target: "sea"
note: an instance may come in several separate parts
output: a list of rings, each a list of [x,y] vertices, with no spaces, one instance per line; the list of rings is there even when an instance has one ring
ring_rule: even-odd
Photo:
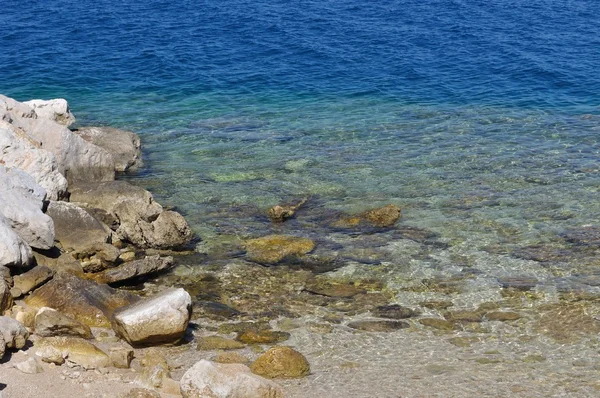
[[[597,0],[390,0],[386,1],[326,0],[213,0],[33,1],[3,0],[0,15],[0,92],[17,100],[66,98],[80,125],[105,125],[134,131],[142,137],[145,167],[119,177],[149,189],[160,203],[182,212],[200,239],[197,252],[206,253],[211,242],[227,236],[246,240],[274,232],[314,238],[323,255],[336,256],[338,271],[381,279],[391,289],[429,280],[460,280],[463,284],[454,304],[469,307],[498,296],[505,286],[525,284],[552,299],[565,292],[600,295],[600,161],[600,21]],[[350,232],[333,228],[327,217],[357,213],[392,203],[403,209],[397,230]],[[265,216],[268,207],[308,199],[292,221],[274,227]],[[372,245],[356,239],[362,232],[371,237]]]

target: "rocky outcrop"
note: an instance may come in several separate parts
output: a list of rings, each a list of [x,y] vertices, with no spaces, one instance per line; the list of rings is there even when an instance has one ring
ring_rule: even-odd
[[[22,172],[11,173],[4,167],[0,165],[0,204],[0,216],[4,217],[13,231],[20,236],[23,241],[33,248],[48,249],[54,245],[54,226],[51,218],[42,212],[44,205],[43,201],[46,195],[45,190],[37,184],[30,176]]]
[[[80,337],[86,339],[92,338],[92,335],[90,327],[79,322],[74,319],[63,314],[49,307],[42,307],[37,313],[35,317],[34,326],[36,335],[44,337],[61,336],[69,336]]]
[[[167,290],[155,296],[126,307],[120,309],[113,314],[113,328],[117,334],[131,344],[135,346],[178,342],[184,335],[190,319],[192,304],[190,295],[182,288]]]
[[[284,394],[283,389],[273,382],[264,378],[251,373],[250,369],[246,365],[240,364],[228,364],[216,363],[206,360],[202,360],[198,362],[183,375],[180,382],[181,393],[184,398],[211,397],[218,398],[283,398]]]
[[[84,280],[69,274],[57,274],[52,280],[36,290],[25,299],[25,303],[34,308],[50,307],[84,324],[94,327],[110,327],[110,318],[116,309],[129,305],[137,301],[138,297],[124,291],[117,290],[105,285],[88,280]]]
[[[115,165],[116,171],[124,172],[130,169],[140,167],[142,163],[141,160],[141,142],[139,137],[135,133],[108,127],[84,127],[74,131],[78,135],[85,140],[108,151],[112,155]]]
[[[97,184],[79,184],[71,190],[71,200],[92,208],[98,208],[114,216],[118,224],[116,232],[122,239],[142,248],[155,248],[162,249],[183,247],[192,239],[192,231],[184,218],[178,213],[171,211],[163,211],[162,206],[155,202],[150,192],[138,187],[133,186],[123,181],[114,181]]]
[[[69,105],[65,99],[54,99],[48,100],[34,99],[34,100],[22,102],[33,109],[38,117],[51,120],[66,127],[68,127],[75,123],[75,117],[70,111]]]

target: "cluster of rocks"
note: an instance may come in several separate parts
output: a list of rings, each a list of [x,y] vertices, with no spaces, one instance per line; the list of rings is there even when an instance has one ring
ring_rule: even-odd
[[[177,212],[163,209],[146,190],[115,179],[115,172],[123,172],[141,165],[140,139],[133,133],[106,127],[69,128],[75,121],[65,100],[19,102],[0,94],[0,359],[7,350],[27,348],[27,342],[32,341],[35,355],[15,366],[27,374],[43,371],[42,363],[92,369],[129,367],[137,348],[178,342],[185,338],[192,310],[192,298],[183,288],[171,288],[149,297],[141,297],[115,287],[170,268],[174,265],[173,257],[159,254],[150,255],[146,250],[183,250],[193,240],[193,234],[185,219]],[[308,374],[308,362],[299,374],[278,373],[271,375],[257,364],[253,372],[245,364],[223,364],[201,360],[187,372],[180,384],[169,378],[166,360],[145,356],[141,363],[159,382],[147,382],[151,387],[179,393],[185,397],[214,396],[281,397],[283,393],[280,387],[263,377],[298,377]],[[106,336],[115,336],[112,346],[102,349],[100,344]]]

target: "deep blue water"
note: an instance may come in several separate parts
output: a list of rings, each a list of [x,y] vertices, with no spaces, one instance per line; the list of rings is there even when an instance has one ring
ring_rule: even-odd
[[[432,230],[461,254],[502,247],[502,254],[537,244],[565,245],[561,237],[572,228],[600,224],[600,167],[600,34],[597,0],[517,0],[299,1],[113,1],[97,0],[30,2],[3,0],[0,15],[0,93],[20,99],[65,97],[81,124],[101,124],[130,129],[141,134],[145,145],[146,168],[129,178],[151,189],[161,202],[181,209],[203,239],[230,234],[244,238],[269,232],[268,224],[244,214],[245,205],[263,210],[282,201],[308,197],[317,198],[314,205],[351,212],[390,202],[402,206],[404,224]],[[501,259],[483,259],[476,265],[490,274],[531,273],[557,287],[556,275]],[[298,224],[287,233],[315,235],[329,233]],[[423,270],[444,268],[433,260],[416,260]],[[442,250],[435,261],[450,256]]]

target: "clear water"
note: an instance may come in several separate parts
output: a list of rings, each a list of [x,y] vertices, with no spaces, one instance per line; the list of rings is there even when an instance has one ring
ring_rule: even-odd
[[[356,259],[347,261],[357,273],[379,275],[390,281],[439,276],[449,277],[470,270],[478,275],[467,290],[479,293],[498,286],[497,278],[534,275],[545,289],[596,291],[594,226],[600,223],[599,185],[600,23],[595,0],[469,1],[458,0],[365,2],[351,1],[131,1],[52,1],[26,5],[16,0],[4,0],[0,20],[0,93],[19,99],[65,97],[81,125],[104,124],[136,131],[143,137],[147,167],[129,178],[151,189],[161,202],[179,208],[204,240],[226,233],[253,238],[274,229],[256,214],[279,202],[311,197],[315,208],[354,212],[393,202],[404,209],[401,224],[433,231],[445,245],[412,250],[391,235],[380,263],[390,267],[374,268]],[[312,236],[352,248],[352,238],[306,221],[285,226],[283,232]],[[569,255],[543,262],[526,250],[534,245],[546,245],[542,251],[567,250]],[[564,238],[582,230],[589,241]]]

